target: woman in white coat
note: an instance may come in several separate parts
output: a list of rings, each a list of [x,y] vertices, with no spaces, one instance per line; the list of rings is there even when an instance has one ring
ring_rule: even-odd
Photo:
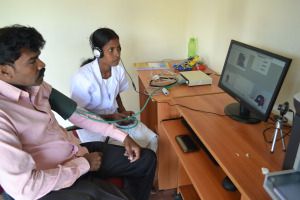
[[[135,114],[133,111],[126,111],[121,101],[120,93],[126,90],[129,86],[126,76],[124,67],[120,61],[121,48],[118,35],[113,30],[106,28],[100,28],[91,34],[90,39],[90,44],[93,51],[94,57],[85,61],[81,65],[82,67],[72,76],[70,86],[71,98],[77,102],[79,106],[99,115],[107,121],[115,121],[130,117]],[[133,120],[124,120],[126,121],[117,122],[117,126],[121,127],[123,131],[127,132],[141,147],[145,147],[151,149],[156,152],[158,145],[158,136],[152,131],[140,122],[135,126],[137,122]],[[95,133],[82,129],[84,130],[78,130],[79,137],[82,142],[101,141],[105,141],[101,133]],[[123,144],[110,138],[108,143],[112,144],[121,145]],[[134,128],[129,128],[134,126]]]

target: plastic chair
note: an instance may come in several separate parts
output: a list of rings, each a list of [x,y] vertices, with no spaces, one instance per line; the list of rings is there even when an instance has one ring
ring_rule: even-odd
[[[94,200],[94,198],[88,194],[86,194],[74,191],[65,191],[61,190],[63,191],[57,191],[54,195],[54,193],[46,198],[46,199],[65,200]],[[1,198],[4,200],[15,200],[7,194],[1,187],[2,191],[1,194]]]

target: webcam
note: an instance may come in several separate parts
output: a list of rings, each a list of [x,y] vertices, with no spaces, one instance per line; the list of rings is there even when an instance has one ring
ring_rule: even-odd
[[[279,112],[280,110],[280,115],[283,116],[289,111],[289,103],[287,102],[283,103],[285,104],[280,104],[278,107]]]

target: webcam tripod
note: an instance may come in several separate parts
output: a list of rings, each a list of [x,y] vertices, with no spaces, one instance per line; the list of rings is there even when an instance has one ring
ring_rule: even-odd
[[[273,140],[271,149],[271,153],[275,152],[274,151],[276,141],[277,139],[278,131],[279,129],[281,133],[281,137],[283,146],[283,150],[286,151],[285,143],[284,139],[283,128],[283,123],[287,122],[288,121],[287,118],[282,115],[278,116],[280,115],[275,115],[274,118],[276,120],[276,124],[275,131],[273,136]]]

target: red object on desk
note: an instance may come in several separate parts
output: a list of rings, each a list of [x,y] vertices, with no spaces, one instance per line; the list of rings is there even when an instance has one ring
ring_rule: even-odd
[[[193,71],[202,70],[202,71],[206,69],[206,65],[202,64],[204,65],[200,65],[193,67]]]

